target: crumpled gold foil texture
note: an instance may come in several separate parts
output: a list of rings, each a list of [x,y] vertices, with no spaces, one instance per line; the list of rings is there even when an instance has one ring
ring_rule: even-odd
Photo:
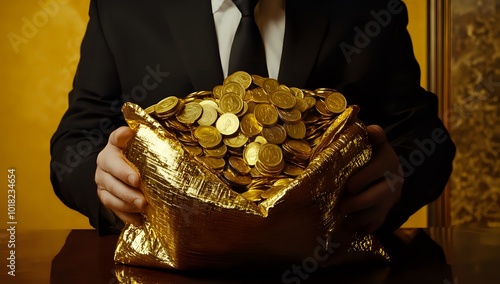
[[[356,119],[357,107],[349,107],[331,126],[325,133],[325,137],[331,141],[311,162],[307,169],[290,184],[276,195],[258,204],[247,200],[234,191],[214,173],[185,151],[179,141],[166,129],[138,106],[127,102],[122,109],[127,123],[136,133],[124,150],[125,156],[141,175],[141,189],[149,205],[144,215],[145,223],[141,228],[127,224],[119,239],[115,253],[115,261],[126,264],[150,267],[186,270],[195,270],[257,267],[301,263],[304,258],[312,255],[322,241],[325,252],[329,242],[340,243],[329,259],[320,263],[320,268],[339,263],[359,261],[361,256],[365,260],[367,255],[379,260],[389,259],[376,239],[369,235],[352,234],[341,230],[342,217],[338,212],[337,203],[345,182],[350,175],[369,161],[372,152],[364,125]]]

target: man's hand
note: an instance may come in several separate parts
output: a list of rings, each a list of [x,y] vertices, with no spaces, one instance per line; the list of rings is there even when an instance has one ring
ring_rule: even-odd
[[[402,169],[398,158],[394,150],[389,144],[382,128],[376,125],[372,125],[367,127],[369,138],[373,146],[373,154],[372,158],[368,164],[350,177],[346,185],[343,198],[340,207],[341,214],[347,214],[345,222],[348,228],[358,231],[365,231],[371,233],[377,229],[383,224],[388,213],[395,203],[399,200],[403,183],[389,184],[385,176],[388,172],[395,176],[400,176],[403,181]]]
[[[95,175],[95,181],[97,185],[97,192],[102,204],[113,211],[122,221],[136,225],[140,225],[144,222],[140,213],[144,211],[147,205],[143,194],[137,188],[139,185],[139,175],[125,160],[122,151],[128,141],[135,133],[128,127],[121,127],[111,133],[108,143],[104,149],[99,154],[97,158],[97,167]]]

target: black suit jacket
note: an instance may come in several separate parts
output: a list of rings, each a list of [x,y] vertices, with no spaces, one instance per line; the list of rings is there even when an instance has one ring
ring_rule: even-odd
[[[97,155],[105,145],[110,132],[125,123],[119,110],[123,102],[130,101],[146,107],[169,95],[183,96],[195,90],[209,90],[223,80],[210,0],[92,0],[88,28],[82,43],[81,58],[69,98],[69,107],[51,141],[51,179],[56,194],[66,205],[88,216],[92,225],[105,231],[111,226],[101,217],[94,179]],[[387,218],[384,228],[390,230],[399,227],[411,214],[440,195],[451,172],[455,148],[437,114],[437,97],[420,87],[420,71],[413,54],[411,41],[406,29],[408,19],[405,5],[398,0],[287,0],[286,5],[286,27],[283,51],[278,80],[284,84],[310,89],[321,87],[337,88],[345,94],[349,103],[361,105],[360,118],[367,124],[381,124],[397,154],[407,161],[407,174],[401,200]],[[443,130],[440,140],[432,145],[423,153],[421,141],[430,142],[433,131]]]

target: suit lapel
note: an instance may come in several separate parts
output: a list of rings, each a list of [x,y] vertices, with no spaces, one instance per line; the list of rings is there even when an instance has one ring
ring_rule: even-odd
[[[286,25],[284,42],[279,74],[278,78],[280,82],[288,85],[301,87],[305,85],[316,60],[323,39],[327,28],[327,18],[322,16],[321,5],[315,4],[316,1],[288,0],[286,3]]]
[[[167,20],[175,42],[181,55],[183,61],[189,77],[195,90],[209,90],[219,83],[224,79],[219,55],[218,44],[211,6],[211,1],[186,0],[180,1],[164,1],[166,9]]]

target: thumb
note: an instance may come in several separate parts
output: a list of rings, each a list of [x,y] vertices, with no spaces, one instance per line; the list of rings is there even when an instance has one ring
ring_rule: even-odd
[[[135,132],[128,127],[124,126],[121,127],[112,132],[109,138],[109,144],[118,148],[124,148],[129,140],[135,135]]]
[[[369,125],[371,126],[367,126],[368,137],[373,146],[375,146],[383,144],[387,142],[387,138],[384,131],[380,126],[376,125]]]

